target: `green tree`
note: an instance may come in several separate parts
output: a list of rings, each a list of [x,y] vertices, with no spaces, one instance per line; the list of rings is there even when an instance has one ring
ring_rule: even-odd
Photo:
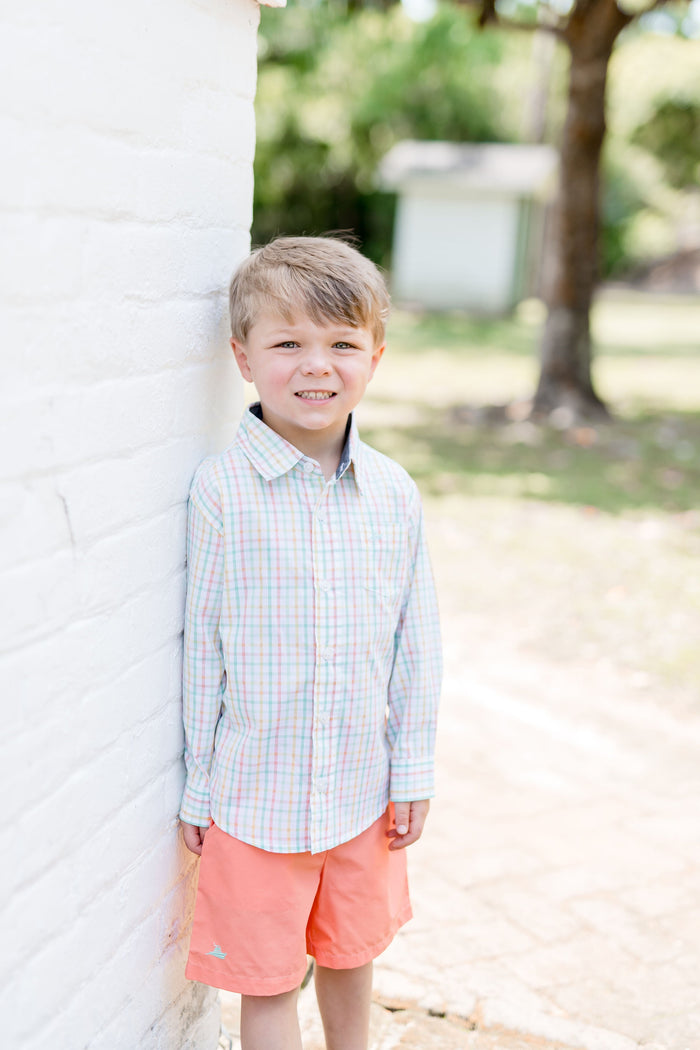
[[[660,100],[652,116],[635,130],[631,141],[654,155],[662,166],[669,184],[678,189],[697,186],[700,181],[700,102],[695,99],[679,97],[671,97]]]
[[[262,241],[277,233],[316,233],[334,229],[353,229],[372,258],[386,265],[394,198],[377,190],[374,176],[380,157],[401,138],[446,139],[456,141],[515,141],[521,136],[519,105],[528,71],[529,47],[524,33],[500,33],[501,25],[543,31],[560,42],[553,66],[559,71],[565,54],[568,68],[561,75],[564,104],[557,135],[561,153],[560,180],[549,252],[552,278],[545,292],[548,314],[541,346],[540,376],[534,402],[534,414],[541,417],[562,406],[574,417],[607,416],[607,410],[594,388],[591,373],[590,303],[602,269],[607,273],[625,263],[632,215],[648,204],[630,158],[617,149],[608,159],[606,196],[602,196],[601,155],[606,135],[606,101],[610,60],[621,32],[647,8],[665,6],[665,0],[641,0],[634,10],[621,6],[630,0],[461,0],[439,7],[431,21],[415,25],[395,6],[379,1],[370,8],[356,0],[337,6],[330,1],[309,7],[292,6],[283,14],[263,11],[259,84],[254,239]],[[640,143],[657,155],[676,156],[663,117],[649,119],[650,86],[661,76],[652,59],[625,94],[625,108],[631,112],[646,98]],[[672,115],[674,144],[690,146],[693,132],[677,105]],[[481,24],[494,30],[479,33],[466,6],[477,6]]]
[[[650,5],[629,9],[615,0],[577,0],[564,4],[540,0],[535,18],[513,20],[500,14],[500,0],[461,0],[479,7],[479,24],[505,25],[521,29],[539,29],[554,34],[568,50],[569,66],[566,115],[560,138],[560,174],[549,246],[551,278],[545,291],[547,315],[540,351],[540,374],[532,412],[537,417],[547,416],[555,409],[563,409],[573,418],[607,417],[609,412],[594,388],[591,372],[590,308],[599,273],[599,240],[601,221],[600,163],[606,128],[605,104],[609,61],[620,33],[640,15],[665,4],[666,0],[651,0]]]
[[[257,108],[258,127],[253,238],[262,242],[277,233],[317,233],[335,229],[352,229],[370,255],[381,263],[388,263],[394,197],[377,189],[376,172],[379,160],[394,143],[405,138],[440,138],[453,141],[501,141],[516,137],[497,77],[508,65],[503,58],[514,50],[511,42],[496,34],[479,34],[467,12],[453,6],[442,7],[429,22],[413,23],[398,5],[384,12],[373,9],[356,10],[352,17],[332,6],[318,5],[312,8],[291,6],[282,19],[275,12],[263,13]]]

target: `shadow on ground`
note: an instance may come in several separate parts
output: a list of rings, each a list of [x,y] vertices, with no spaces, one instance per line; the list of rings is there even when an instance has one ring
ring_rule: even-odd
[[[363,439],[401,462],[428,495],[456,494],[521,498],[591,507],[614,514],[651,509],[674,513],[697,511],[700,486],[700,417],[694,412],[668,411],[632,416],[604,426],[576,426],[566,429],[538,426],[526,419],[527,406],[474,406],[454,404],[445,409],[416,401],[402,406],[405,425],[363,427]],[[376,401],[379,416],[386,405],[388,418],[395,417],[395,401]]]

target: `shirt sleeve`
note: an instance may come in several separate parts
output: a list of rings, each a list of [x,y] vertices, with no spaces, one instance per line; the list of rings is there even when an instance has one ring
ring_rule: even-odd
[[[188,505],[187,556],[187,594],[185,615],[183,669],[183,718],[185,734],[186,781],[180,813],[182,821],[204,827],[210,823],[210,798],[209,775],[214,752],[214,741],[225,685],[225,668],[219,626],[224,577],[223,552],[223,525],[220,505],[214,485],[205,481],[201,467],[194,480]]]
[[[395,660],[388,693],[388,715],[387,734],[391,749],[390,800],[396,802],[426,799],[434,796],[434,757],[437,714],[442,671],[442,656],[437,599],[424,532],[423,514],[417,489],[414,494],[410,520],[411,560],[405,594],[395,640]]]

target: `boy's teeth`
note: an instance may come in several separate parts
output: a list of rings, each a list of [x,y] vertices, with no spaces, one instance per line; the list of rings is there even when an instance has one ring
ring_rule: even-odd
[[[297,393],[297,396],[303,397],[307,399],[318,400],[326,400],[334,396],[332,392],[308,391],[302,391]]]

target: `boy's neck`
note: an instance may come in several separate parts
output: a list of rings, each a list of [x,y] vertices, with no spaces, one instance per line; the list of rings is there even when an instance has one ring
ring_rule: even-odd
[[[340,463],[348,431],[349,418],[338,432],[308,430],[287,425],[279,425],[261,405],[261,411],[263,422],[306,456],[318,462],[324,475],[326,481],[330,480],[336,473]]]

